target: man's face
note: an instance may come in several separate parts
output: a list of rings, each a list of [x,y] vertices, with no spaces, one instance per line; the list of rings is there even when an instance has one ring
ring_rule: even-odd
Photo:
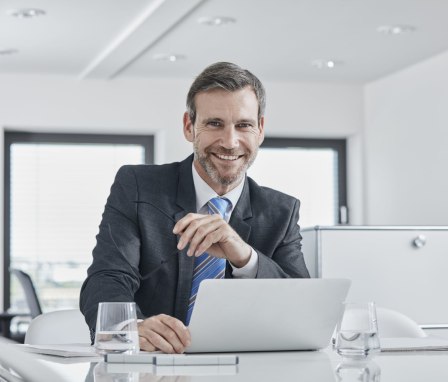
[[[198,93],[195,98],[196,112],[196,122],[192,124],[187,112],[184,116],[184,134],[188,141],[192,142],[194,147],[195,167],[199,174],[217,193],[221,194],[229,191],[237,185],[255,159],[260,145],[264,138],[264,117],[258,122],[258,102],[254,92],[249,86],[241,90],[231,92],[219,89]]]

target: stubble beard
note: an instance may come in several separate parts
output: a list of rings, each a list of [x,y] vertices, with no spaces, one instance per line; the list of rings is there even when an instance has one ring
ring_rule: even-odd
[[[227,187],[234,184],[238,184],[255,160],[258,152],[258,147],[252,152],[247,153],[241,166],[232,175],[226,176],[221,175],[214,163],[212,162],[210,148],[206,148],[204,152],[200,152],[197,141],[195,141],[193,146],[194,148],[194,159],[198,161],[198,162],[213,182]],[[224,155],[235,155],[235,151],[220,148],[218,153]]]

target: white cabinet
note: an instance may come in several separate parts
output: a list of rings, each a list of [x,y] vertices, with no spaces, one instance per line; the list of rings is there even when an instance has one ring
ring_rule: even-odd
[[[346,301],[375,301],[378,305],[399,311],[411,317],[421,325],[448,324],[448,227],[408,227],[343,226],[329,227],[316,227],[302,230],[304,256],[312,277],[337,278],[347,278],[352,280],[352,285]]]

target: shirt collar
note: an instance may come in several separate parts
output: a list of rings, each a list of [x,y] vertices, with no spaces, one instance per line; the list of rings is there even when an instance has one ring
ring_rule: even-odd
[[[216,192],[202,179],[195,168],[193,160],[192,167],[192,172],[196,195],[196,206],[198,211],[211,199],[218,196]],[[232,206],[232,210],[234,209],[242,193],[244,186],[244,177],[241,182],[233,189],[229,192],[219,197],[226,197],[230,201]]]

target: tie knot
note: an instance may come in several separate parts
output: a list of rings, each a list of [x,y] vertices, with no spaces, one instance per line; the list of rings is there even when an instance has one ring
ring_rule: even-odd
[[[209,212],[212,214],[220,214],[224,219],[228,207],[231,203],[228,199],[224,198],[217,197],[210,199],[207,204],[208,204]]]

